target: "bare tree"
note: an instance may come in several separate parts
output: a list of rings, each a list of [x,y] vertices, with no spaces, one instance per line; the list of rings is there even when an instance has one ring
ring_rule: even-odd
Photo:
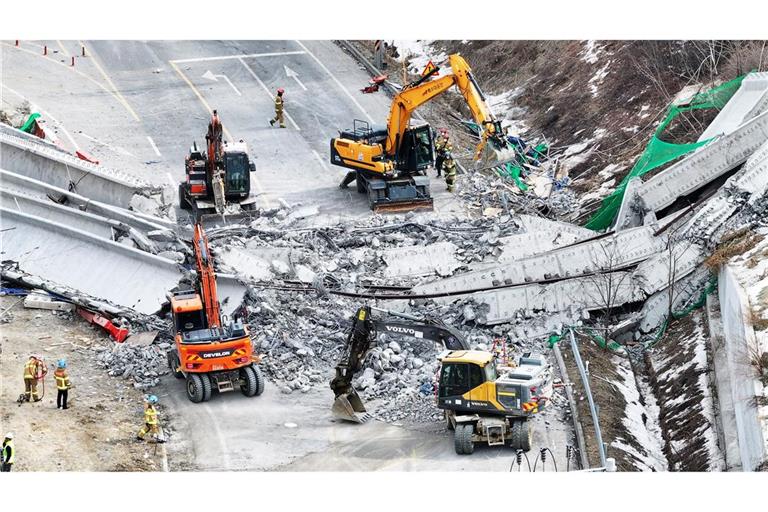
[[[622,255],[622,249],[618,243],[618,239],[614,237],[599,245],[599,250],[592,255],[591,266],[595,272],[585,277],[586,284],[583,289],[584,295],[581,301],[584,302],[584,298],[588,299],[591,303],[599,305],[598,309],[602,314],[598,327],[603,333],[603,337],[607,338],[609,326],[615,322],[615,310],[624,303],[622,299],[623,293],[630,284],[631,272],[627,270],[621,270],[625,265]]]

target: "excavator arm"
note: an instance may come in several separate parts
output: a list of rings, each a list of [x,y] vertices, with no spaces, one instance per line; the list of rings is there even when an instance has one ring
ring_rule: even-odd
[[[391,157],[395,155],[407,128],[413,112],[420,106],[446,91],[455,85],[462,95],[466,102],[476,123],[482,127],[483,131],[482,140],[476,153],[477,158],[490,137],[501,136],[500,122],[496,119],[487,103],[486,98],[475,79],[469,66],[465,59],[458,54],[454,54],[449,56],[449,64],[453,73],[434,80],[428,80],[431,76],[438,72],[440,68],[435,68],[432,72],[404,88],[394,99],[391,105],[388,121],[385,153]]]
[[[459,332],[438,321],[418,318],[403,314],[362,305],[353,319],[353,326],[348,336],[342,357],[336,367],[336,374],[329,384],[336,397],[331,411],[336,418],[361,423],[365,422],[369,416],[359,396],[351,384],[356,373],[361,370],[368,352],[375,346],[377,334],[383,332],[410,336],[414,338],[429,340],[441,344],[449,350],[469,350],[469,345]],[[403,319],[404,320],[384,319],[375,319],[371,317],[371,310],[383,312]]]
[[[221,319],[220,308],[217,295],[217,288],[214,267],[208,244],[208,239],[204,232],[201,224],[196,223],[194,229],[193,246],[195,257],[201,301],[203,305],[209,328],[221,327]]]

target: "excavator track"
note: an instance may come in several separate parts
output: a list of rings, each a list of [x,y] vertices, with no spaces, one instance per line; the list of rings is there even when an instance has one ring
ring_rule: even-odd
[[[409,201],[394,202],[380,202],[372,204],[372,210],[377,213],[400,213],[412,211],[434,211],[433,199],[431,198],[417,199]]]

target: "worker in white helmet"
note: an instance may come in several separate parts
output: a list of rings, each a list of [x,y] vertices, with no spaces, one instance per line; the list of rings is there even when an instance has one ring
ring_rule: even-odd
[[[13,433],[8,432],[5,436],[2,446],[2,457],[0,457],[2,463],[0,466],[0,472],[10,472],[15,461],[15,450],[13,442]]]

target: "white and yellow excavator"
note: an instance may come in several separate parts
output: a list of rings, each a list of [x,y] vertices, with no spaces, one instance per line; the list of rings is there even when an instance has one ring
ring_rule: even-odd
[[[363,423],[371,418],[353,384],[354,377],[363,367],[367,355],[377,344],[378,333],[386,333],[435,342],[445,348],[438,357],[440,368],[436,397],[436,406],[444,411],[447,427],[454,431],[454,446],[457,454],[472,454],[476,443],[485,443],[489,445],[508,445],[515,449],[531,450],[533,432],[529,418],[546,407],[553,393],[553,372],[543,355],[526,353],[510,366],[497,366],[495,356],[491,352],[472,350],[462,334],[438,319],[417,318],[410,315],[362,305],[352,319],[352,325],[330,384],[335,396],[331,412],[335,418],[356,423]],[[386,314],[378,319],[372,316],[373,311]]]
[[[330,163],[350,169],[340,185],[343,189],[355,180],[358,192],[367,194],[372,210],[399,211],[421,209],[432,209],[433,202],[429,190],[429,180],[425,172],[433,163],[435,154],[430,124],[411,125],[411,116],[418,107],[456,86],[468,105],[475,121],[482,129],[481,140],[474,155],[478,158],[489,139],[503,137],[500,121],[494,116],[467,62],[457,53],[448,58],[452,73],[432,80],[441,68],[435,67],[415,82],[406,85],[393,99],[386,127],[370,126],[366,121],[354,120],[353,128],[341,131],[339,137],[330,140]]]

